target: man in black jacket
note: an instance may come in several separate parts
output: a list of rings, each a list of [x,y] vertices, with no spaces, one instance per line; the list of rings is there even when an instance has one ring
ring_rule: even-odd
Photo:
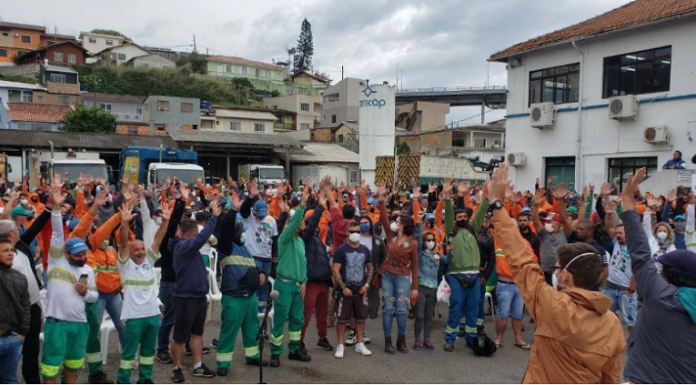
[[[487,214],[486,219],[484,219],[482,227],[478,237],[479,251],[481,256],[479,269],[481,273],[480,282],[481,280],[481,293],[479,303],[479,312],[477,322],[477,329],[482,330],[485,328],[484,323],[485,317],[484,308],[486,288],[487,282],[495,268],[495,243],[494,238],[490,231],[494,225],[490,221],[490,214]],[[464,330],[460,325],[460,333],[464,331]]]
[[[3,310],[0,314],[0,373],[3,383],[17,383],[17,370],[22,348],[23,342],[29,330],[30,322],[30,302],[27,281],[24,275],[12,269],[13,262],[15,255],[12,244],[9,239],[2,239],[0,243],[0,301],[3,305]]]

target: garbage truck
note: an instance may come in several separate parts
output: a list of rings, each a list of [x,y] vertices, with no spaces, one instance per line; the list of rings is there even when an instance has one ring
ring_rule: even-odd
[[[262,185],[270,185],[279,184],[285,177],[285,171],[283,166],[275,165],[246,164],[244,165],[239,165],[238,174],[239,178],[243,178],[247,181],[255,180]]]
[[[141,184],[149,187],[163,184],[169,177],[172,181],[175,176],[179,180],[190,184],[196,179],[205,177],[204,169],[198,165],[198,155],[196,151],[185,150],[171,147],[126,146],[122,149],[119,169],[121,177],[134,184]]]

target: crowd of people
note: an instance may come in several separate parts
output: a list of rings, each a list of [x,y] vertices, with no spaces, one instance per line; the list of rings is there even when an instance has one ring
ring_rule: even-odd
[[[310,321],[315,318],[319,348],[342,360],[351,345],[357,355],[372,356],[364,324],[381,313],[385,354],[442,349],[448,353],[463,345],[477,355],[490,356],[503,346],[507,321],[511,318],[515,347],[532,351],[523,382],[630,382],[696,383],[696,272],[695,203],[693,192],[681,187],[661,195],[638,191],[645,169],[630,177],[619,196],[611,197],[619,186],[586,186],[578,193],[549,178],[544,185],[538,179],[534,191],[516,191],[507,178],[507,166],[502,163],[491,180],[482,184],[446,179],[440,184],[397,186],[379,182],[373,190],[365,181],[354,187],[336,183],[328,176],[315,183],[307,179],[294,188],[285,182],[268,187],[245,181],[170,180],[149,190],[122,180],[119,187],[83,174],[73,182],[58,174],[31,190],[27,179],[12,184],[0,177],[0,302],[5,305],[0,313],[0,383],[17,383],[19,368],[26,383],[75,383],[78,371],[87,363],[90,383],[113,383],[113,378],[104,373],[99,332],[106,311],[117,331],[121,356],[116,382],[130,384],[133,369],[138,369],[138,383],[151,383],[154,361],[171,366],[173,382],[184,382],[183,355],[193,355],[192,377],[228,376],[238,334],[241,330],[246,365],[280,367],[286,339],[289,360],[312,361],[304,340]],[[212,290],[219,280],[221,334],[207,344],[203,339]],[[434,340],[432,333],[437,298],[446,286],[449,306],[444,341]],[[269,361],[260,355],[259,317],[273,307]],[[484,302],[487,292],[496,298],[495,330],[486,332]],[[536,329],[533,342],[522,338],[524,310]],[[216,349],[216,370],[206,367],[202,356]],[[335,349],[327,329],[336,326]],[[409,331],[408,317],[416,319]]]

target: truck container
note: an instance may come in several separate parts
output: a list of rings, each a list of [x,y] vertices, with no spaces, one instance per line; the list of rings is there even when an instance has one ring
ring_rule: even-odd
[[[122,149],[119,167],[121,178],[125,177],[131,183],[151,186],[163,183],[167,177],[171,178],[175,177],[187,183],[191,183],[196,178],[204,178],[205,174],[203,168],[197,165],[198,159],[196,151],[185,150],[167,147],[128,146]]]

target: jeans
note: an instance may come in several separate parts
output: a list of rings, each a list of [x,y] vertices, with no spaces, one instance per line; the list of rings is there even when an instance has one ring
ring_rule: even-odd
[[[392,331],[394,314],[396,313],[398,332],[398,336],[405,336],[409,304],[410,292],[411,284],[409,275],[395,275],[386,271],[382,278],[381,286],[384,306],[383,309],[383,329],[385,337],[392,337]]]
[[[120,345],[122,350],[125,348],[125,328],[120,318],[121,312],[121,308],[123,300],[120,294],[112,296],[100,293],[98,300],[98,314],[99,320],[103,320],[104,311],[107,311],[117,331]]]
[[[23,342],[17,335],[12,335],[7,337],[0,337],[0,378],[2,379],[2,383],[11,384],[18,384],[18,365],[21,358],[21,354]]]
[[[259,301],[258,308],[258,313],[264,313],[266,304],[267,303],[271,288],[270,283],[267,278],[271,276],[272,262],[271,258],[265,259],[258,259],[254,257],[256,265],[267,277],[266,282],[262,285],[258,287],[257,293],[258,301]]]
[[[446,343],[454,343],[458,335],[460,325],[460,321],[463,316],[467,319],[464,330],[467,343],[473,342],[477,335],[476,321],[479,310],[479,298],[481,293],[480,286],[479,274],[474,274],[472,281],[472,286],[464,288],[460,282],[452,275],[447,275],[447,281],[451,289],[449,312],[445,337]]]
[[[157,352],[168,351],[169,347],[169,338],[175,322],[175,317],[173,304],[172,302],[174,283],[161,281],[159,289],[159,298],[164,307],[164,315],[162,319],[158,337],[157,348]]]
[[[628,295],[621,289],[612,288],[606,287],[603,293],[612,300],[611,311],[614,312],[621,310],[621,319],[624,325],[628,327],[633,327],[636,325],[637,317],[637,294],[635,293]]]
[[[524,300],[518,289],[514,283],[510,283],[499,280],[496,287],[496,295],[498,304],[497,317],[502,320],[506,320],[511,317],[515,320],[521,320],[523,316]]]

